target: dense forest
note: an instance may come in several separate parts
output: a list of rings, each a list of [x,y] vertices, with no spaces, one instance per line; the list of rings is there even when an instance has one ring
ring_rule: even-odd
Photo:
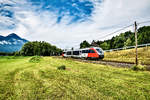
[[[28,42],[25,44],[24,45],[19,53],[21,54],[19,55],[28,56],[32,56],[36,55],[41,56],[53,56],[60,55],[62,52],[62,50],[58,48],[57,47],[50,44],[46,42],[42,41],[43,42],[39,41],[41,42],[35,41],[31,42]]]
[[[126,47],[127,46],[131,46],[135,45],[135,37],[134,32],[128,31],[124,33],[121,33],[120,35],[113,37],[112,38],[107,40],[101,41],[98,40],[98,41],[93,40],[92,43],[88,43],[85,39],[81,44],[80,42],[80,48],[84,48],[92,46],[96,46],[100,47],[105,50],[113,49],[118,48]],[[138,44],[143,44],[150,43],[150,26],[144,26],[138,29]]]

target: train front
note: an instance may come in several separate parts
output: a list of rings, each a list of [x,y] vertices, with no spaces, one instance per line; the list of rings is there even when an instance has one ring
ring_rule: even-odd
[[[99,56],[99,59],[103,59],[104,57],[104,51],[100,48],[95,48]]]

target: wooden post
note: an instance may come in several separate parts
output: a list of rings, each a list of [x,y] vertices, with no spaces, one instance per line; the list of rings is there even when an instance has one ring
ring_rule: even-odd
[[[148,45],[146,43],[146,48],[148,52]]]
[[[134,24],[135,24],[135,55],[136,53],[135,60],[135,64],[138,65],[138,58],[137,45],[137,25],[136,20]]]

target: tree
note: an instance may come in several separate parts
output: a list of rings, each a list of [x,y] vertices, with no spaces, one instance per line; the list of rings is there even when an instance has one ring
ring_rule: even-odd
[[[130,38],[129,37],[125,43],[124,42],[124,47],[131,46],[132,44],[132,42]]]
[[[150,26],[144,26],[138,29],[138,44],[143,44],[150,43]]]
[[[120,48],[124,46],[124,43],[126,40],[124,36],[124,34],[121,34],[115,38],[114,44],[114,48]]]
[[[100,44],[100,47],[104,50],[108,50],[110,46],[107,42],[103,42],[105,43]]]
[[[80,44],[80,48],[85,48],[90,47],[90,44],[85,40],[81,43]]]
[[[93,40],[91,44],[91,46],[98,47],[99,46],[95,40]]]
[[[52,45],[46,42],[42,41],[42,42],[35,41],[33,42],[29,42],[25,44],[24,45],[21,50],[21,52],[20,50],[21,55],[28,56],[32,56],[36,55],[41,56],[49,56],[52,55],[50,56],[56,55],[60,55],[62,52],[63,51],[55,46],[52,46]]]
[[[143,32],[139,34],[138,39],[138,44],[143,44],[150,43],[150,31],[148,32]]]

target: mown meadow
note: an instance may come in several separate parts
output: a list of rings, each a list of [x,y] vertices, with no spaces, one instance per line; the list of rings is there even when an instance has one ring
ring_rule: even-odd
[[[136,100],[150,100],[150,72],[146,71],[132,71],[131,69],[121,68],[116,68],[111,66],[96,64],[86,63],[70,60],[62,59],[54,57],[39,57],[38,60],[31,57],[16,57],[6,56],[4,57],[0,57],[0,100],[42,100],[98,100]],[[63,65],[66,66],[66,70],[59,70],[58,67]]]

